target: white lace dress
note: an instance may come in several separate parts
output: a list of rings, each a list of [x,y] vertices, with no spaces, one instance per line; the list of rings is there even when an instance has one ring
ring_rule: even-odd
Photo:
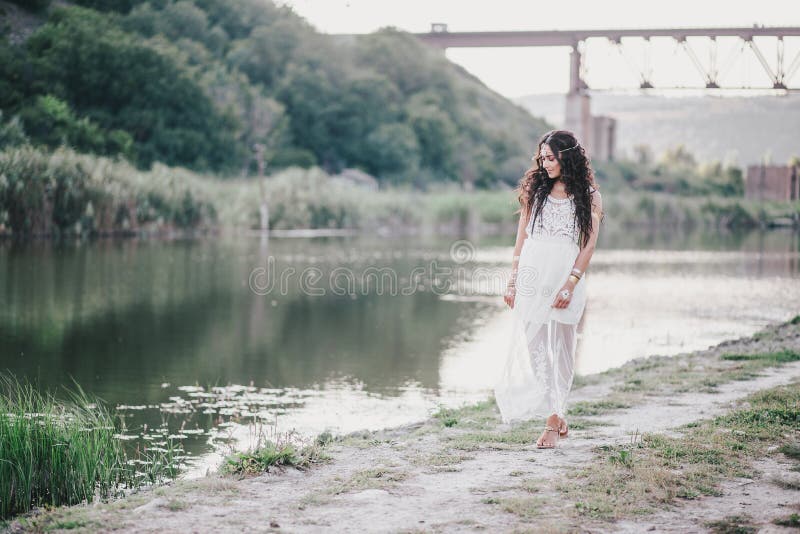
[[[552,307],[558,292],[567,280],[579,251],[579,228],[575,219],[575,204],[572,196],[562,199],[548,196],[534,226],[532,220],[527,224],[525,240],[519,258],[514,307],[510,313],[512,318],[511,333],[505,365],[493,392],[504,422],[537,418],[545,418],[554,413],[564,418],[567,398],[573,381],[578,325],[586,303],[585,274],[576,284],[570,304],[562,309]]]

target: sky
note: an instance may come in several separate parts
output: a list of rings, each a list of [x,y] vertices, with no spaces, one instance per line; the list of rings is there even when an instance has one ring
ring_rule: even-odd
[[[389,25],[410,32],[428,32],[432,23],[446,23],[449,31],[487,31],[699,27],[800,26],[800,0],[674,0],[657,2],[644,0],[567,0],[560,2],[509,0],[478,1],[474,0],[284,0],[279,2],[290,6],[319,30],[326,33],[368,33]],[[638,88],[641,72],[648,63],[652,68],[652,80],[655,86],[701,87],[705,83],[687,53],[670,38],[653,38],[649,44],[640,39],[623,40],[623,48],[614,47],[601,38],[586,41],[586,80],[591,88],[622,91]],[[478,48],[447,49],[447,57],[467,69],[500,94],[512,98],[529,94],[566,93],[569,85],[569,47]],[[721,85],[742,85],[752,87],[770,87],[771,83],[753,52],[735,38],[719,38],[716,43]],[[777,63],[777,44],[774,38],[762,37],[754,40],[775,72]],[[689,45],[704,65],[708,65],[712,47],[709,38],[688,38]],[[800,51],[800,37],[785,38],[785,67],[789,65]],[[800,72],[796,72],[788,81],[789,87],[800,87]]]

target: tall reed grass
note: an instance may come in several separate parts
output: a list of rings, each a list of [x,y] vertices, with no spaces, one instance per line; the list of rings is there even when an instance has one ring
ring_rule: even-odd
[[[52,152],[27,146],[0,151],[0,224],[9,228],[17,235],[40,235],[93,233],[97,234],[128,233],[155,227],[166,228],[193,229],[216,225],[216,210],[212,200],[204,196],[205,190],[185,173],[171,172],[161,165],[150,172],[140,172],[125,161],[80,154],[66,148],[60,148]]]
[[[92,399],[78,387],[68,392],[66,401],[58,401],[50,393],[41,393],[33,386],[10,375],[0,375],[0,518],[4,519],[28,511],[34,507],[69,505],[117,496],[126,490],[176,477],[177,471],[175,447],[154,453],[140,452],[135,459],[130,457],[117,433],[113,416],[102,404]]]
[[[688,197],[659,192],[650,192],[633,190],[603,191],[604,210],[608,221],[620,224],[624,226],[655,227],[672,229],[683,228],[741,229],[764,228],[777,225],[800,226],[800,202],[789,202],[767,201],[733,197],[711,196]]]
[[[13,234],[105,234],[185,230],[259,228],[259,207],[264,194],[269,208],[269,224],[272,229],[343,228],[373,231],[381,227],[402,231],[407,227],[449,231],[480,227],[513,232],[516,225],[518,205],[514,191],[502,190],[464,192],[458,184],[439,184],[426,193],[397,187],[372,191],[330,176],[318,168],[304,169],[295,167],[284,169],[264,179],[263,190],[257,179],[213,177],[158,164],[149,171],[140,171],[124,161],[80,154],[63,147],[52,152],[23,146],[0,151],[0,229],[9,227]],[[604,206],[608,221],[623,225],[666,227],[756,228],[777,225],[800,225],[800,202],[772,202],[717,195],[685,196],[626,188],[603,188]]]

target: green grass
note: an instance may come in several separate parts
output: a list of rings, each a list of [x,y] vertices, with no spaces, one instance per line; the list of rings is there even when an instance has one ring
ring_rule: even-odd
[[[631,404],[621,399],[604,399],[597,401],[584,401],[573,403],[568,410],[568,415],[575,416],[593,416],[608,413],[615,410],[629,408]]]
[[[77,386],[75,391],[68,391],[68,401],[59,401],[50,394],[40,392],[33,386],[8,375],[0,375],[0,519],[29,511],[33,507],[69,505],[118,495],[128,489],[174,477],[177,473],[176,452],[172,446],[165,452],[150,453],[142,451],[134,458],[129,459],[124,443],[118,438],[113,416],[99,401],[90,398]]]
[[[448,428],[457,426],[466,429],[484,429],[494,427],[499,416],[493,396],[483,401],[457,408],[448,408],[440,407],[432,416],[433,421],[437,421],[444,427]]]
[[[714,534],[748,534],[757,532],[756,527],[752,524],[752,520],[749,516],[743,515],[736,515],[723,518],[719,520],[706,522],[705,524]]]
[[[747,380],[755,378],[766,368],[779,366],[800,360],[800,353],[794,350],[785,349],[760,353],[727,352],[715,357],[704,355],[692,355],[673,357],[653,357],[640,361],[634,361],[617,368],[608,370],[600,375],[616,381],[612,389],[616,394],[610,398],[620,404],[635,404],[641,400],[642,396],[663,395],[693,391],[712,393],[717,392],[720,385],[733,381]],[[782,336],[792,336],[797,330],[795,318],[755,334],[753,338],[775,338],[776,343]],[[574,415],[582,415],[585,411],[592,415],[610,411],[614,406],[584,406],[579,404],[572,408]]]
[[[778,363],[787,363],[796,361],[800,361],[800,353],[785,349],[781,351],[767,353],[749,354],[723,354],[720,359],[734,361],[760,361],[773,364]]]
[[[800,460],[800,443],[788,443],[783,445],[779,449],[779,451],[790,458],[797,460]]]
[[[476,458],[471,455],[455,452],[445,449],[441,451],[422,455],[411,458],[411,462],[417,465],[425,466],[437,469],[441,469],[458,465],[464,461]]]
[[[304,509],[308,506],[328,504],[334,496],[349,493],[355,493],[371,489],[389,490],[394,488],[409,477],[409,472],[397,469],[395,465],[381,465],[376,467],[354,471],[345,476],[335,476],[323,489],[316,489],[304,496],[300,501],[299,509]]]
[[[683,436],[675,437],[649,433],[633,437],[630,444],[599,447],[595,452],[598,459],[576,473],[573,479],[556,485],[563,498],[572,502],[576,516],[605,520],[613,520],[651,513],[681,499],[693,499],[703,495],[719,495],[719,481],[731,477],[747,477],[752,475],[751,462],[766,455],[774,447],[796,459],[797,444],[791,438],[800,429],[800,388],[797,383],[758,392],[749,396],[740,408],[712,419],[696,422],[682,427]]]
[[[224,460],[221,470],[225,474],[248,475],[256,475],[269,472],[271,467],[278,466],[289,466],[299,468],[305,468],[324,459],[320,447],[316,445],[299,448],[291,444],[277,444],[268,442],[254,451],[232,453]]]
[[[387,467],[383,466],[379,467],[366,469],[354,472],[351,476],[345,479],[335,479],[334,484],[329,488],[330,494],[337,495],[345,493],[362,491],[368,489],[383,489],[394,486],[408,478],[408,473]]]
[[[786,517],[774,520],[773,523],[779,526],[789,527],[794,528],[800,528],[800,514],[796,513],[792,513],[792,514]]]

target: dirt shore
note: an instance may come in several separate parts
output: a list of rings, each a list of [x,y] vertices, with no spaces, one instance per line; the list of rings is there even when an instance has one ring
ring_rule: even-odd
[[[797,403],[787,408],[797,420],[748,442],[750,430],[731,429],[713,418],[768,401],[747,396],[788,385],[790,394],[800,388],[800,318],[768,327],[751,337],[730,340],[701,351],[676,356],[639,359],[613,370],[578,380],[570,396],[570,434],[553,450],[538,450],[534,444],[544,422],[504,425],[491,399],[477,405],[444,412],[418,424],[339,437],[324,448],[330,460],[303,471],[288,467],[247,479],[214,475],[151,489],[114,502],[64,508],[31,514],[8,525],[11,532],[54,530],[150,532],[474,532],[729,532],[770,532],[795,531],[800,507],[800,461],[790,453],[800,449],[800,428]],[[709,428],[720,434],[741,435],[742,446],[720,453],[702,439],[710,434]],[[670,456],[665,456],[663,443],[669,443]]]

